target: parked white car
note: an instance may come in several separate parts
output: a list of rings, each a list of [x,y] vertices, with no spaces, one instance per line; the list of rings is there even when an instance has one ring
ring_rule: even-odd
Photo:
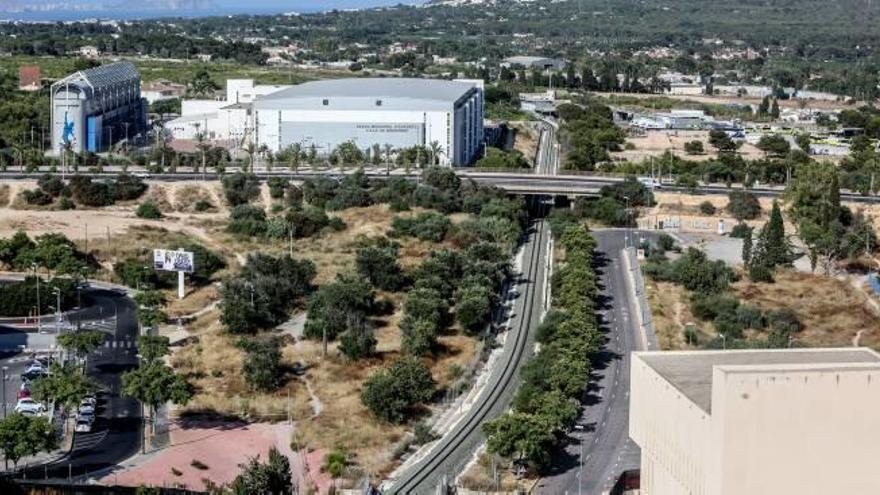
[[[42,403],[38,402],[31,398],[21,398],[17,403],[14,409],[15,412],[22,413],[41,414],[45,412],[46,410],[45,406]]]
[[[78,419],[75,426],[75,432],[80,433],[88,433],[92,431],[92,422],[88,420],[83,418],[84,419]]]
[[[95,411],[95,406],[87,401],[83,401],[78,408],[78,412],[81,414],[89,414],[94,415]]]

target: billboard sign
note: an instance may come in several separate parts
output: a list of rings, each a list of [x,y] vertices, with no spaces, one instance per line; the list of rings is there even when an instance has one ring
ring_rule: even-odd
[[[158,249],[154,249],[154,267],[156,270],[192,273],[194,270],[194,255],[192,252]]]

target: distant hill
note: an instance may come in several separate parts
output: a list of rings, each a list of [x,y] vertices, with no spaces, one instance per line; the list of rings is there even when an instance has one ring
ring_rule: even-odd
[[[132,8],[132,3],[119,0],[0,0],[0,12],[12,13],[17,12],[31,12],[76,11],[122,11]],[[137,10],[157,10],[166,11],[185,10],[189,11],[204,10],[216,7],[216,2],[212,0],[142,0],[137,3]]]

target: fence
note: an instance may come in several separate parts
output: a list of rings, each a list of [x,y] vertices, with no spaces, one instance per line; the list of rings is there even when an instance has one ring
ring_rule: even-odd
[[[653,325],[651,313],[647,300],[645,289],[645,284],[637,258],[635,247],[629,247],[623,250],[626,264],[631,277],[632,286],[631,288],[636,300],[635,305],[638,312],[640,330],[642,334],[645,350],[658,350],[659,348],[655,331]]]

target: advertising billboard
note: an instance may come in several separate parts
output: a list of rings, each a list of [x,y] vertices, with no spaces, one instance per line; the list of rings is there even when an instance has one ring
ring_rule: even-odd
[[[160,249],[154,249],[154,266],[155,270],[191,273],[194,271],[194,256],[192,252],[181,251]]]

